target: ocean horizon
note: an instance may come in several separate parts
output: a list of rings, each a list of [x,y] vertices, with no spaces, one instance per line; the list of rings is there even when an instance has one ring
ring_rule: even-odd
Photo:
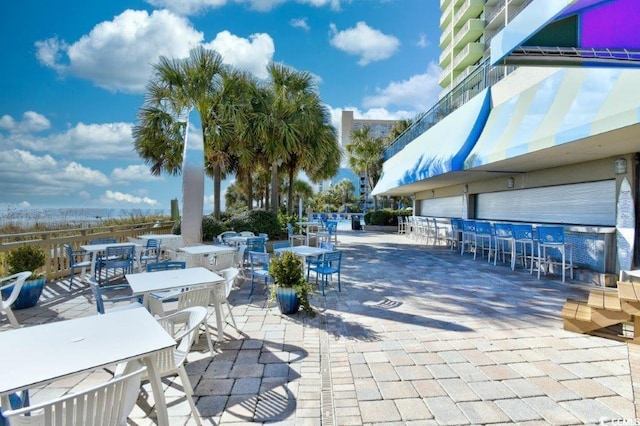
[[[73,207],[69,208],[51,207],[29,207],[25,208],[17,207],[5,207],[0,210],[0,226],[5,226],[9,225],[25,227],[27,226],[46,225],[75,224],[79,226],[96,225],[103,221],[111,219],[149,216],[160,215],[170,215],[169,209],[141,209],[137,208],[129,209],[115,208]]]

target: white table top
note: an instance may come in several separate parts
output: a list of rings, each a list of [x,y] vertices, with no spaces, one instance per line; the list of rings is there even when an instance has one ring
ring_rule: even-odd
[[[227,237],[223,239],[226,241],[228,241],[237,244],[246,244],[248,238],[254,238],[256,237],[242,236],[233,236],[231,237]]]
[[[181,235],[169,234],[148,234],[144,235],[140,235],[139,238],[144,239],[154,239],[165,240],[178,239],[182,237]]]
[[[127,274],[125,276],[132,290],[133,294],[141,294],[178,288],[206,284],[224,281],[224,278],[204,267],[196,267],[192,268]]]
[[[183,252],[194,255],[201,255],[215,253],[220,253],[233,252],[238,250],[234,247],[222,245],[199,245],[201,246],[196,246],[182,247],[178,249]]]
[[[172,338],[145,309],[141,308],[113,312],[105,315],[98,315],[11,330],[0,333],[0,347],[4,349],[3,360],[0,364],[0,395],[31,388],[77,373],[85,372],[127,360],[139,358],[157,351],[173,347],[176,343]]]
[[[316,256],[332,251],[327,249],[316,247],[309,246],[305,245],[298,245],[300,246],[287,247],[273,250],[276,253],[281,253],[287,251],[289,251],[301,256],[305,257],[310,256]]]
[[[319,221],[300,221],[302,222],[297,222],[298,225],[305,226],[320,226],[323,224]]]

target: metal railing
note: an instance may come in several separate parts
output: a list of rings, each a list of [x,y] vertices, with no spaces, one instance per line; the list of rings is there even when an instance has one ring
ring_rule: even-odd
[[[383,154],[383,159],[386,161],[396,154],[412,141],[432,127],[483,90],[499,81],[514,70],[516,66],[489,66],[489,59],[486,59],[460,83],[454,87],[451,91],[436,103],[431,109],[424,113],[419,115],[413,124],[400,135],[386,148]]]

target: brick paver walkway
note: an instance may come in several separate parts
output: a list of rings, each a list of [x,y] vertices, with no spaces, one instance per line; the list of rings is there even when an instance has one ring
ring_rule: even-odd
[[[625,343],[563,331],[560,312],[566,297],[585,297],[589,285],[576,282],[563,283],[551,276],[538,280],[522,269],[513,271],[506,265],[497,266],[452,252],[448,248],[428,246],[401,235],[346,231],[339,234],[339,249],[343,250],[342,293],[331,287],[324,298],[317,294],[311,299],[319,314],[312,320],[302,313],[290,316],[280,315],[277,308],[268,306],[264,291],[258,290],[250,298],[248,281],[232,294],[231,300],[239,331],[227,324],[225,341],[216,345],[216,355],[211,357],[202,338],[191,355],[188,367],[202,424],[232,424],[273,422],[284,425],[413,424],[487,424],[510,423],[547,424],[593,424],[636,419],[634,391],[640,363],[640,350]],[[17,312],[19,319],[26,325],[96,313],[88,288],[78,286],[69,294],[65,283],[51,284],[38,307]],[[194,424],[180,386],[170,387],[167,381],[167,395],[171,425]],[[131,416],[131,424],[153,424],[152,397],[146,388]],[[32,395],[36,401],[63,389],[72,388],[90,380],[104,379],[104,373],[51,386]],[[8,327],[5,317],[1,319],[0,330]]]

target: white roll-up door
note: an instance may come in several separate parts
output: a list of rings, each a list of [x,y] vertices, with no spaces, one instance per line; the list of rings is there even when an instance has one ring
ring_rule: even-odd
[[[582,225],[615,226],[615,195],[616,187],[615,180],[603,181],[575,184],[478,194],[476,196],[476,219],[571,224]]]
[[[448,197],[431,199],[420,200],[420,215],[425,216],[458,218],[464,216],[464,198],[461,196],[456,196],[452,197]]]

